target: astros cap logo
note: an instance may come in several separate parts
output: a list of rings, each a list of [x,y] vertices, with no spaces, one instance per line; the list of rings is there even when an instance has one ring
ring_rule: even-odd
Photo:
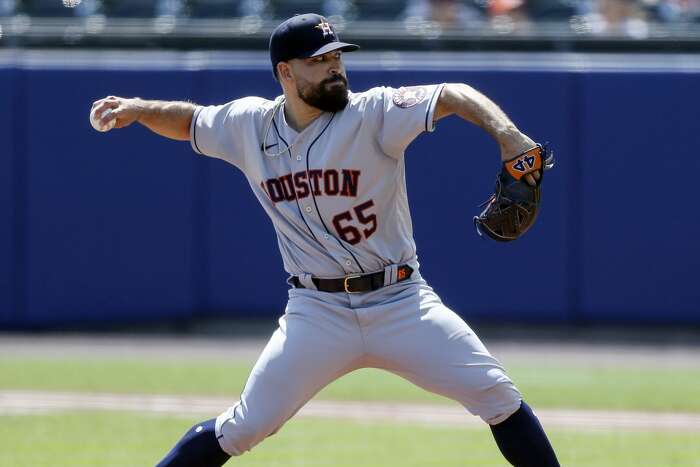
[[[333,36],[333,31],[329,23],[323,20],[322,19],[320,23],[314,27],[318,29],[320,29],[323,33],[324,38],[327,35]]]

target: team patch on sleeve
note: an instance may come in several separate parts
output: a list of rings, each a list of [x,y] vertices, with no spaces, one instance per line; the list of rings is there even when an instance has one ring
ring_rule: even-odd
[[[397,107],[404,108],[409,108],[422,102],[425,98],[427,94],[427,91],[425,87],[417,86],[411,87],[402,87],[394,91],[393,98],[393,102]]]

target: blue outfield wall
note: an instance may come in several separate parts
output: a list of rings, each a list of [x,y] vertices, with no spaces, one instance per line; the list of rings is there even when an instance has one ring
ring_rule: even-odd
[[[478,239],[470,220],[493,187],[499,159],[496,145],[483,131],[454,117],[440,122],[436,132],[420,136],[407,152],[407,180],[422,273],[447,303],[468,320],[572,323],[601,322],[700,324],[700,252],[695,243],[700,234],[700,219],[694,175],[700,172],[697,98],[700,94],[700,69],[583,70],[578,67],[511,68],[502,66],[450,66],[438,71],[407,67],[378,70],[349,63],[350,82],[356,91],[383,84],[396,86],[437,82],[467,82],[497,101],[521,128],[537,140],[550,142],[557,152],[557,168],[545,176],[543,212],[528,235],[508,245]],[[283,313],[287,288],[273,229],[241,173],[224,162],[194,155],[187,143],[165,140],[138,126],[99,135],[88,124],[91,101],[110,94],[159,99],[189,99],[202,104],[220,103],[247,95],[275,96],[279,91],[262,59],[244,65],[137,61],[119,65],[85,61],[78,65],[43,64],[36,59],[0,65],[0,253],[0,328],[46,328],[65,325],[103,325],[212,316],[276,316]]]
[[[20,286],[16,280],[16,275],[21,267],[18,260],[16,253],[21,247],[21,243],[16,241],[17,233],[16,204],[20,202],[15,193],[21,173],[14,164],[21,150],[19,143],[21,135],[16,134],[17,100],[15,96],[22,97],[22,87],[19,82],[18,71],[14,70],[2,70],[0,74],[0,101],[2,108],[0,115],[0,322],[10,322],[15,318],[14,311],[20,307],[15,301]]]

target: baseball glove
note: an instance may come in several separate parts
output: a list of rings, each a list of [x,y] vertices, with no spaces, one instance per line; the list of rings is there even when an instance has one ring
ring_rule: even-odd
[[[554,165],[554,158],[552,153],[546,146],[538,145],[530,149],[510,160],[504,162],[496,181],[495,193],[480,206],[486,206],[479,215],[474,217],[474,221],[479,237],[484,234],[497,241],[506,242],[514,240],[521,236],[533,225],[539,210],[541,195],[541,184],[543,179],[544,171],[551,169]]]

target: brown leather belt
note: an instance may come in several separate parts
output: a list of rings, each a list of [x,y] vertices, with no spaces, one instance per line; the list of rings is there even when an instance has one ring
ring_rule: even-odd
[[[384,287],[385,271],[362,275],[351,275],[344,278],[332,279],[311,278],[318,290],[325,292],[337,292],[356,293],[373,291],[378,289]],[[397,268],[397,282],[401,282],[410,278],[414,269],[407,265],[402,265]],[[292,285],[296,288],[305,288],[297,276],[292,276],[290,280]]]

